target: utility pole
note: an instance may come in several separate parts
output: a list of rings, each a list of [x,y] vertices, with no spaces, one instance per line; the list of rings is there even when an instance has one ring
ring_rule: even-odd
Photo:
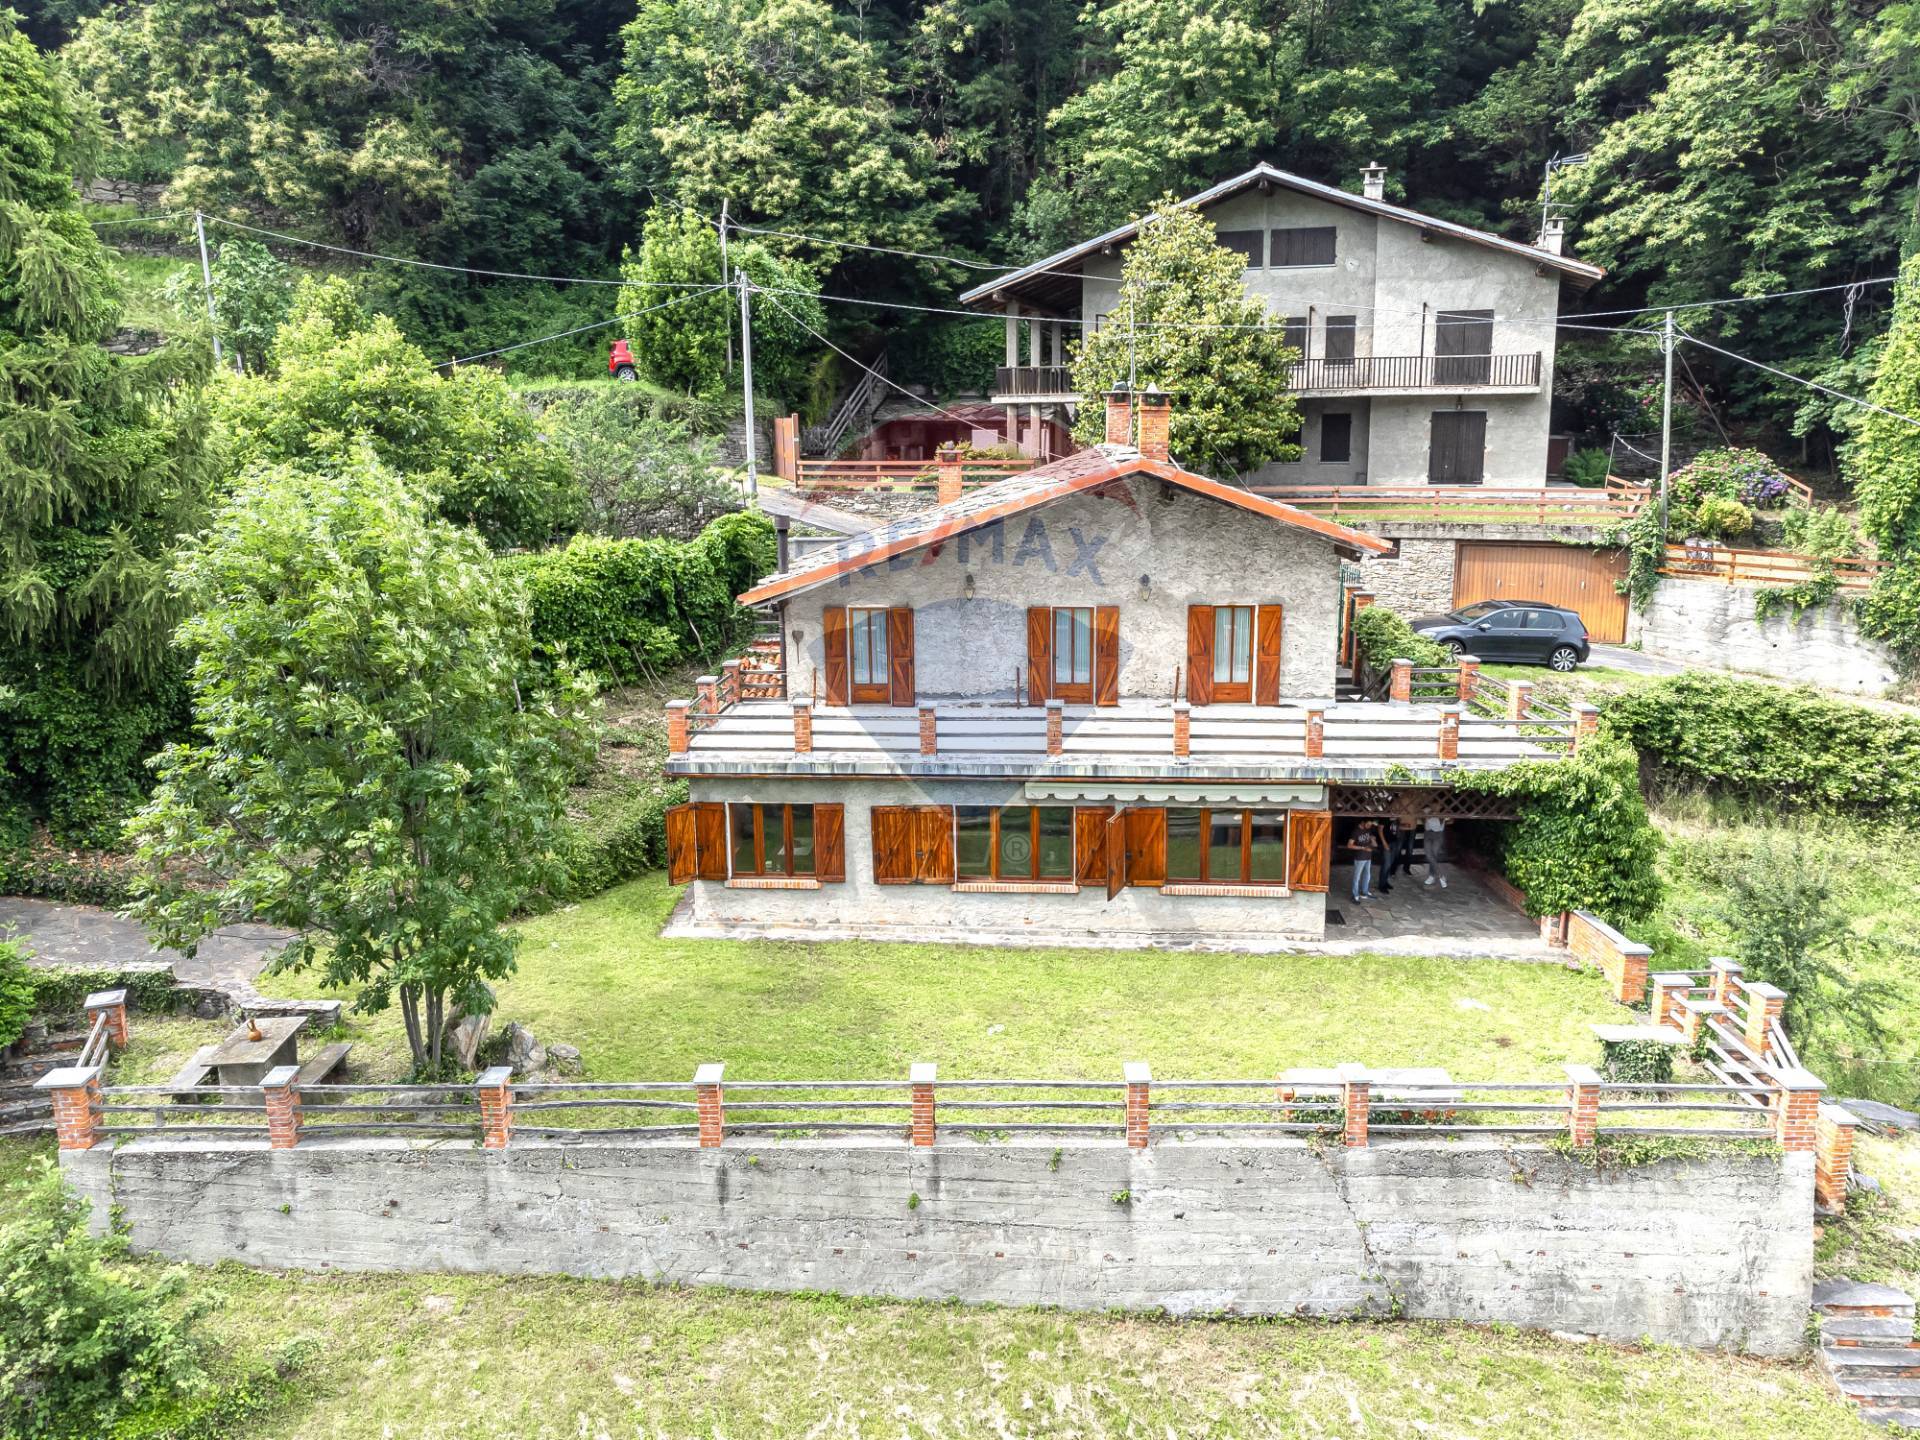
[[[718,224],[719,241],[722,270],[721,284],[728,285],[732,283],[728,257],[728,209],[730,201],[724,196]],[[727,327],[726,356],[727,373],[731,374],[734,362],[732,324],[730,316]]]
[[[204,214],[196,209],[194,215],[200,262],[203,275],[203,286],[211,329],[213,354],[216,365],[222,363],[222,348],[218,333],[217,318],[204,225]]]
[[[744,409],[746,432],[745,445],[747,470],[750,494],[757,496],[757,463],[751,341],[750,281],[743,271],[736,276],[741,317]]]
[[[1670,309],[1665,312],[1662,336],[1662,346],[1664,361],[1659,508],[1661,540],[1664,546],[1668,521],[1668,479],[1671,468],[1671,409],[1673,378],[1673,357],[1675,345],[1675,331],[1674,312]]]

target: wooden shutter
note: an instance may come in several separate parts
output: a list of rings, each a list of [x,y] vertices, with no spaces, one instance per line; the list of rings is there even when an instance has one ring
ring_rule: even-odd
[[[1288,815],[1288,884],[1295,891],[1328,891],[1331,854],[1332,816],[1330,812],[1294,810]]]
[[[1107,843],[1112,807],[1080,807],[1075,809],[1075,879],[1080,885],[1101,885],[1109,882]]]
[[[694,805],[682,804],[668,808],[665,818],[668,878],[671,885],[683,885],[695,879],[698,871],[698,843]]]
[[[1099,706],[1117,706],[1119,702],[1119,607],[1101,606],[1095,610],[1093,667],[1094,685],[1094,703]]]
[[[870,817],[874,881],[879,884],[911,884],[916,880],[915,833],[916,815],[914,807],[900,806],[871,807]]]
[[[815,876],[822,883],[845,881],[844,806],[840,804],[814,804],[813,809],[813,829],[815,849]]]
[[[917,879],[925,883],[953,884],[956,873],[953,839],[953,812],[950,806],[920,806],[916,819]]]
[[[1052,667],[1051,643],[1052,639],[1052,613],[1048,607],[1032,607],[1027,610],[1027,677],[1028,703],[1042,706],[1051,695]]]
[[[1164,809],[1156,808],[1133,808],[1124,812],[1126,819],[1127,881],[1129,885],[1156,888],[1164,884],[1166,873],[1166,830]]]
[[[850,673],[847,611],[845,607],[828,607],[823,612],[823,632],[825,700],[828,705],[845,706],[850,703]]]
[[[1325,360],[1340,362],[1351,362],[1356,356],[1356,317],[1351,315],[1328,315],[1325,324]]]
[[[905,607],[892,607],[888,612],[889,703],[893,706],[912,707],[915,703],[914,618],[912,609]]]
[[[1105,838],[1104,847],[1106,866],[1106,897],[1110,902],[1126,884],[1127,871],[1126,826],[1126,811],[1120,811],[1109,816],[1104,825]]]
[[[1451,411],[1433,413],[1430,440],[1429,483],[1478,484],[1484,479],[1486,412]]]
[[[1258,705],[1279,705],[1280,693],[1283,620],[1283,607],[1278,604],[1265,604],[1258,607],[1256,634],[1254,703]]]
[[[1186,697],[1193,704],[1207,704],[1212,702],[1213,668],[1214,608],[1210,605],[1190,605],[1188,615],[1187,671]]]
[[[697,873],[699,879],[725,881],[728,877],[727,806],[718,802],[701,802],[694,805],[696,838],[698,850]]]

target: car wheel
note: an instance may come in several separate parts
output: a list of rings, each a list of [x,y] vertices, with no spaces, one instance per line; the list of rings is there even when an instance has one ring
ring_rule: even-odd
[[[1553,670],[1560,673],[1569,673],[1575,670],[1579,662],[1578,652],[1572,647],[1564,645],[1554,648],[1548,657],[1547,664]]]
[[[1465,651],[1465,647],[1461,641],[1449,638],[1439,642],[1453,659],[1458,659]]]
[[[626,382],[637,382],[637,374],[635,368],[630,365],[621,365],[614,372],[614,377],[617,381]]]

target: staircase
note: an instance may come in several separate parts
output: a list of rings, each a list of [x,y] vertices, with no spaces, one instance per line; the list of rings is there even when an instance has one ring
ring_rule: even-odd
[[[857,424],[864,431],[888,392],[888,356],[883,350],[867,368],[860,369],[851,387],[823,425],[809,428],[802,439],[802,447],[808,454],[830,458],[837,456],[849,433]]]
[[[1864,1419],[1872,1423],[1920,1428],[1920,1347],[1914,1340],[1915,1302],[1907,1293],[1891,1286],[1834,1280],[1817,1283],[1813,1293],[1814,1310],[1821,1318],[1821,1361],[1840,1390],[1858,1406]]]

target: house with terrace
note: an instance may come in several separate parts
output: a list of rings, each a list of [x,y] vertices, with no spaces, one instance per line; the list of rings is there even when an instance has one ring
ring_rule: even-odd
[[[1396,665],[1384,700],[1341,699],[1343,622],[1355,598],[1342,580],[1342,563],[1385,550],[1387,542],[1181,467],[1168,454],[1168,398],[1106,396],[1106,441],[1068,457],[965,492],[950,457],[938,504],[806,552],[739,598],[777,621],[778,644],[764,664],[736,661],[669,709],[669,774],[687,779],[690,799],[667,817],[671,880],[690,886],[676,933],[936,936],[1031,943],[1214,944],[1235,948],[1322,938],[1336,835],[1362,815],[1502,816],[1501,801],[1458,785],[1462,773],[1560,753],[1585,721],[1476,708],[1472,664],[1439,676]]]

